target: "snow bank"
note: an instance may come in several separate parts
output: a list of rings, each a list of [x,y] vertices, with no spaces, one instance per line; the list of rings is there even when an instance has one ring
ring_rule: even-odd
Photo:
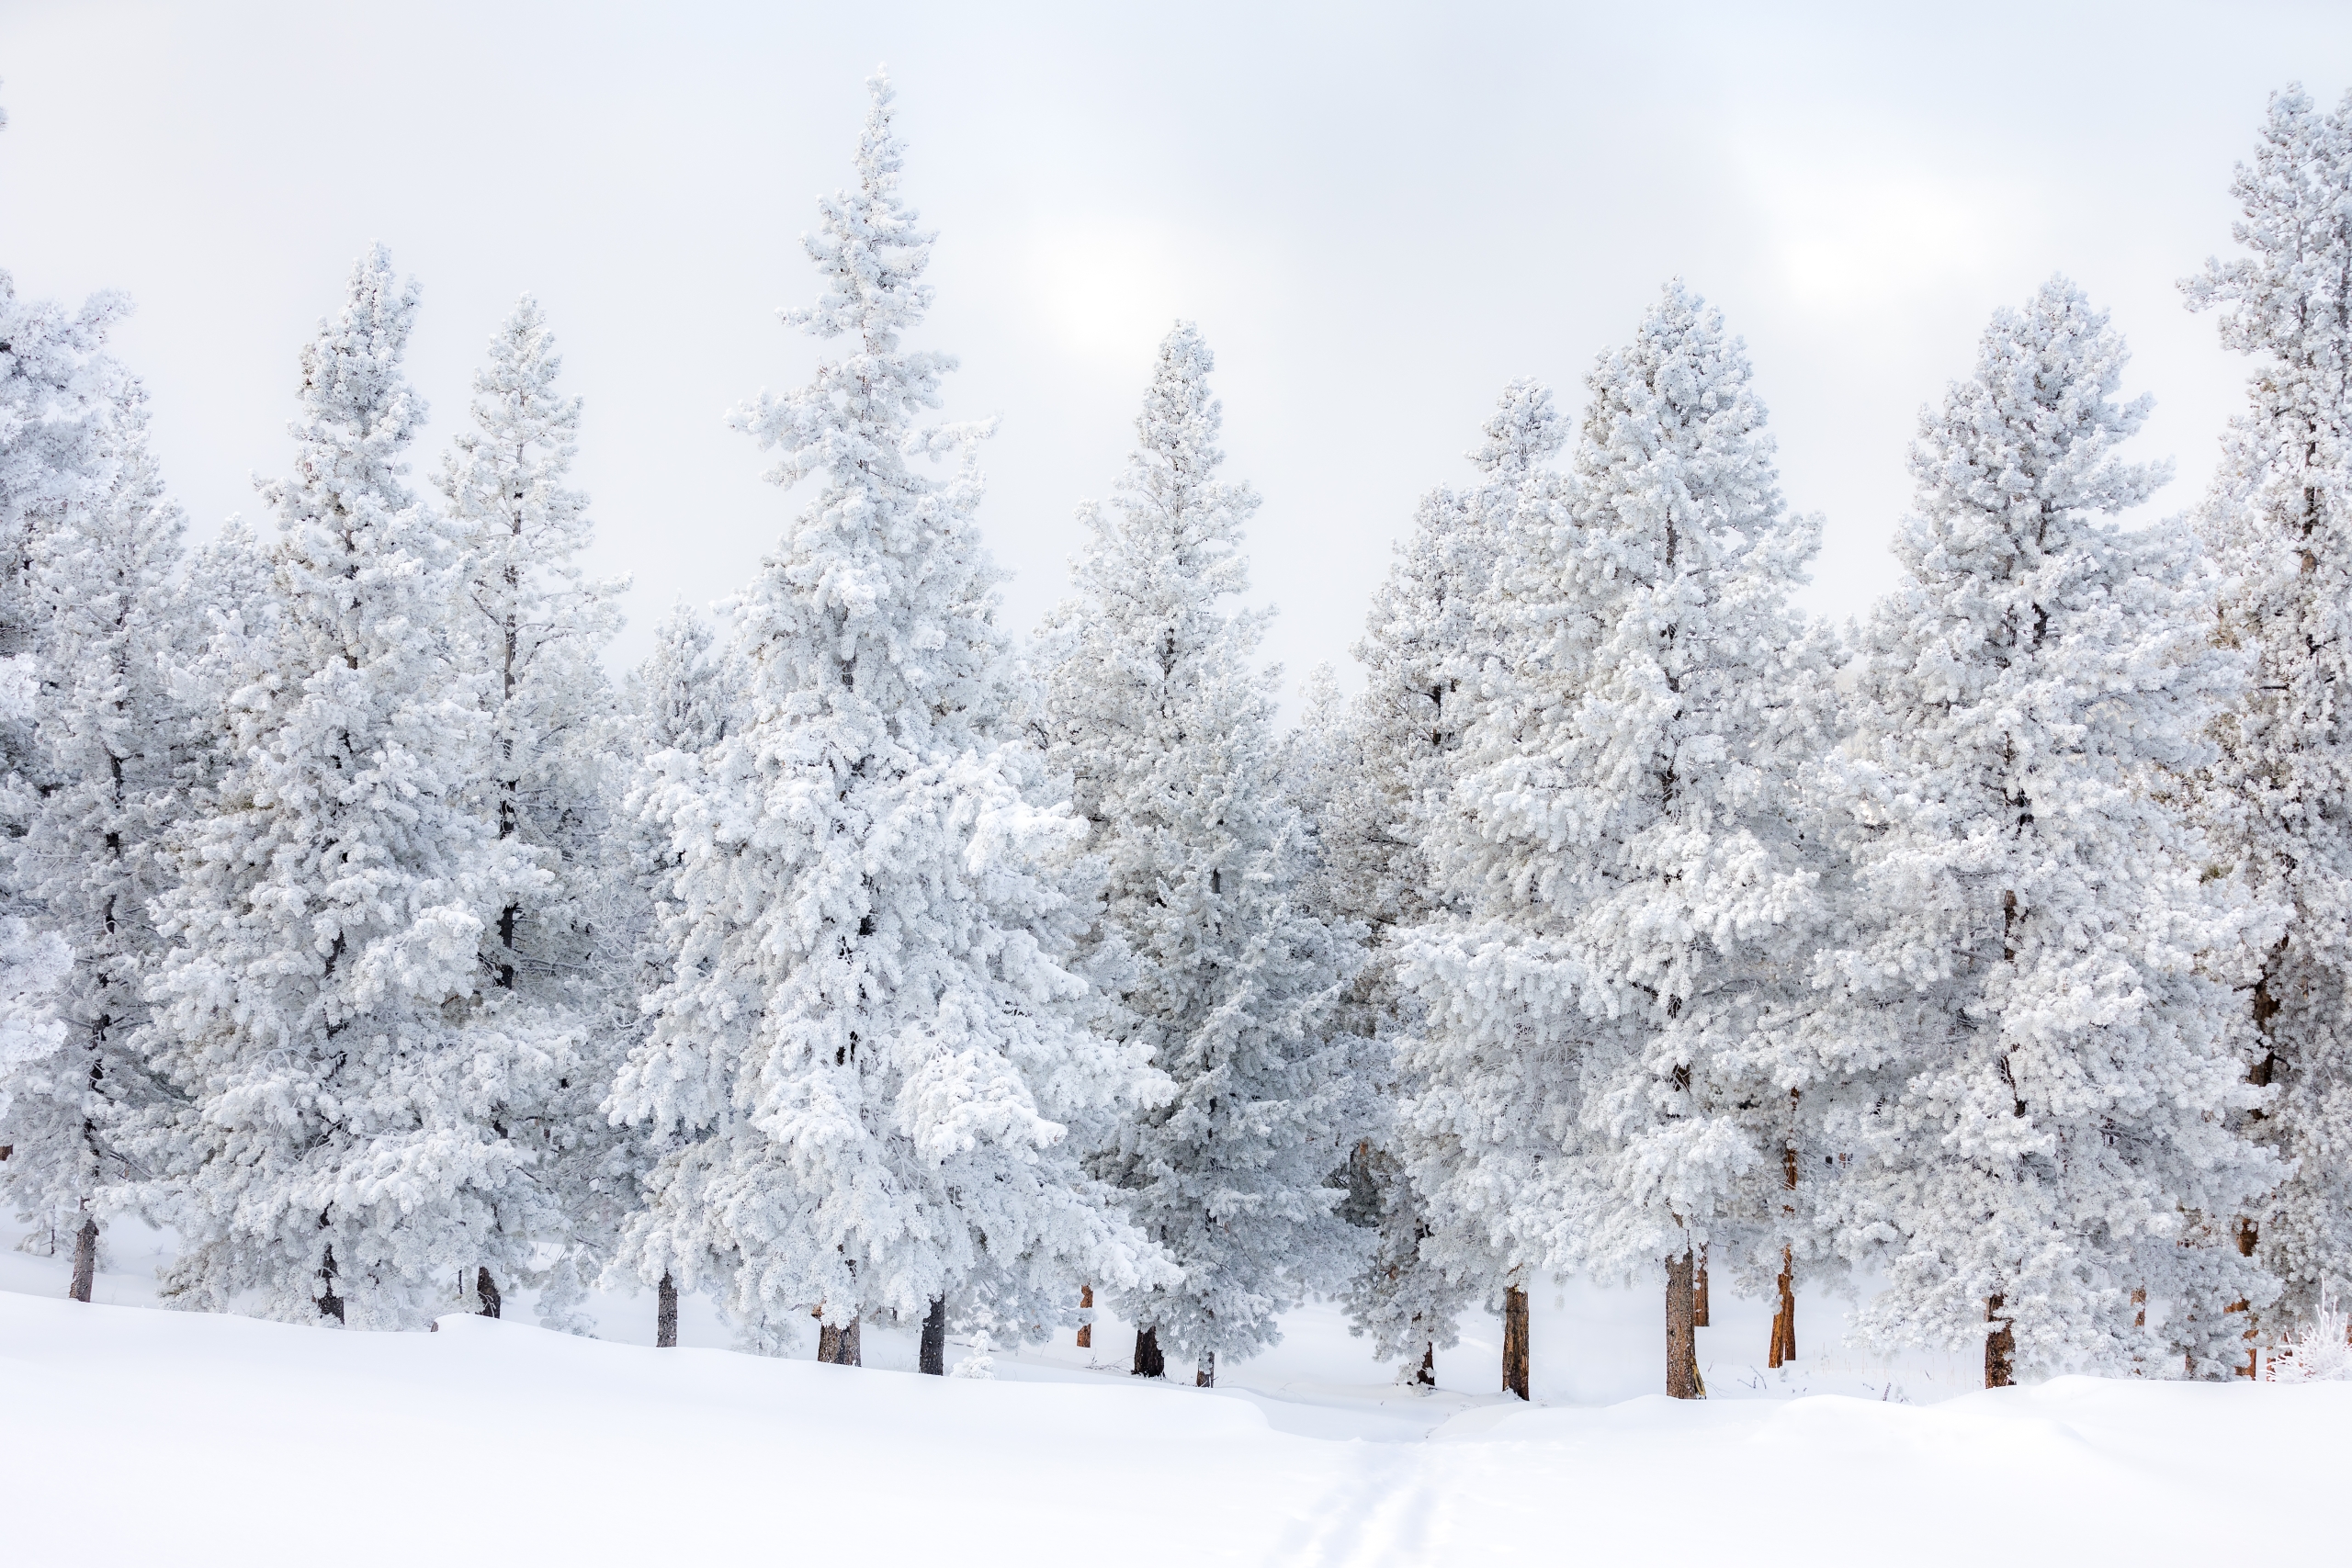
[[[2341,1526],[2337,1486],[2352,1465],[2352,1386],[2152,1386],[2077,1379],[1915,1406],[1840,1397],[1679,1404],[1650,1396],[1596,1409],[1532,1408],[1434,1396],[1457,1411],[1425,1441],[1369,1442],[1275,1430],[1254,1399],[1064,1371],[1057,1382],[966,1382],[694,1349],[658,1351],[470,1318],[445,1318],[435,1334],[353,1334],[0,1293],[0,1352],[9,1400],[0,1439],[11,1496],[0,1554],[11,1562],[412,1564],[447,1556],[548,1562],[880,1562],[1344,1564],[1611,1561],[1634,1555],[1756,1564],[2131,1562],[2141,1568],[2268,1553],[2326,1561]],[[2262,1485],[2226,1482],[2234,1464]]]

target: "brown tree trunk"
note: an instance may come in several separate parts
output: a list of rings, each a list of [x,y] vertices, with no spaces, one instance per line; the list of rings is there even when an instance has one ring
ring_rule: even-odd
[[[501,1317],[503,1300],[488,1269],[485,1266],[478,1268],[476,1292],[480,1303],[477,1314],[492,1319]]]
[[[1195,1387],[1211,1388],[1215,1386],[1216,1366],[1216,1353],[1210,1350],[1201,1350],[1197,1357]]]
[[[1709,1307],[1709,1294],[1706,1249],[1702,1247],[1698,1254],[1693,1287],[1693,1323],[1696,1327],[1710,1326]]]
[[[945,1375],[944,1358],[947,1325],[945,1300],[942,1297],[933,1299],[922,1329],[919,1348],[919,1373],[930,1375]]]
[[[1795,1359],[1794,1303],[1792,1281],[1792,1249],[1783,1246],[1783,1266],[1777,1281],[1777,1304],[1771,1329],[1771,1343],[1769,1366],[1777,1368]]]
[[[1091,1348],[1091,1322],[1088,1321],[1080,1323],[1076,1333],[1076,1346],[1082,1348]],[[1090,1312],[1093,1306],[1093,1294],[1090,1283],[1081,1287],[1080,1309]]]
[[[92,1298],[99,1228],[94,1218],[86,1218],[76,1234],[69,1296],[71,1300],[87,1303]]]
[[[1515,1286],[1506,1288],[1503,1318],[1502,1391],[1514,1393],[1523,1401],[1529,1400],[1530,1346],[1527,1299],[1524,1291]]]
[[[1146,1326],[1137,1328],[1132,1372],[1136,1377],[1165,1378],[1164,1356],[1157,1338],[1156,1327]]]
[[[845,1325],[825,1325],[820,1326],[818,1358],[820,1363],[846,1366],[862,1366],[859,1324],[854,1320]]]
[[[322,1268],[318,1276],[326,1281],[323,1292],[318,1299],[318,1308],[322,1317],[331,1317],[339,1323],[345,1322],[345,1303],[334,1292],[334,1282],[339,1271],[330,1245],[325,1250]],[[326,1223],[322,1214],[322,1224]]]
[[[1999,1315],[2006,1299],[1997,1293],[1985,1299],[1985,1320],[1996,1325],[1986,1337],[1984,1358],[1984,1386],[1988,1389],[2012,1386],[2014,1373],[2015,1339],[2011,1323]]]
[[[675,1348],[677,1343],[678,1298],[674,1280],[666,1269],[657,1286],[657,1348]]]
[[[1415,1381],[1419,1386],[1434,1389],[1436,1385],[1434,1374],[1434,1350],[1433,1342],[1425,1342],[1424,1355]]]
[[[1705,1397],[1696,1356],[1694,1310],[1694,1256],[1687,1249],[1678,1258],[1668,1260],[1666,1268],[1666,1318],[1667,1344],[1666,1393],[1671,1398],[1692,1399]]]

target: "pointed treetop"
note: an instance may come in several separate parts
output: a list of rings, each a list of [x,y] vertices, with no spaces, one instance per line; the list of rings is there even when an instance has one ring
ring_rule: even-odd
[[[891,107],[895,95],[887,76],[877,72],[866,84],[871,100],[854,159],[855,186],[820,199],[820,231],[802,238],[808,252],[828,281],[827,292],[816,306],[787,309],[782,314],[786,321],[828,338],[853,333],[863,334],[869,353],[888,353],[896,347],[896,330],[918,322],[932,303],[933,290],[921,282],[935,232],[920,227],[916,211],[905,203],[898,191],[905,145],[892,131]]]
[[[1523,378],[1510,382],[1498,400],[1496,411],[1481,426],[1484,439],[1465,455],[1479,469],[1508,481],[1515,480],[1557,453],[1565,444],[1567,433],[1558,415],[1549,389],[1532,378]]]

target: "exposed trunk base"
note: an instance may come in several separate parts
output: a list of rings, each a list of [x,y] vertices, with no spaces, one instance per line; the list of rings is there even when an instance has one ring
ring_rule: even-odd
[[[1984,1386],[1988,1389],[2012,1386],[2014,1375],[2015,1341],[2012,1323],[2000,1315],[2006,1298],[1997,1294],[1985,1299],[1985,1321],[1995,1325],[1986,1337],[1984,1358]]]
[[[1513,1285],[1505,1290],[1503,1323],[1502,1391],[1514,1393],[1523,1401],[1529,1400],[1529,1367],[1530,1356],[1527,1301],[1525,1292]]]
[[[1688,1249],[1678,1258],[1668,1261],[1666,1269],[1666,1393],[1670,1398],[1701,1399],[1706,1395],[1696,1358],[1694,1308],[1695,1259]]]
[[[677,1342],[678,1297],[674,1279],[666,1269],[657,1287],[657,1348],[676,1348]]]
[[[945,1301],[944,1297],[933,1299],[921,1332],[918,1372],[929,1375],[945,1375],[944,1359],[947,1323]]]
[[[99,1228],[94,1218],[86,1218],[76,1233],[69,1296],[72,1300],[86,1303],[92,1300]]]
[[[1698,1256],[1693,1288],[1693,1323],[1696,1327],[1711,1326],[1709,1309],[1709,1289],[1706,1248],[1701,1247]]]
[[[1091,1347],[1091,1321],[1081,1321],[1076,1332],[1076,1347],[1083,1348]],[[1093,1306],[1093,1293],[1090,1283],[1081,1287],[1081,1296],[1080,1305],[1082,1311],[1090,1313]]]
[[[1211,1388],[1215,1387],[1216,1365],[1215,1351],[1204,1350],[1199,1353],[1196,1364],[1195,1387]]]
[[[1132,1376],[1151,1378],[1165,1378],[1165,1359],[1158,1340],[1155,1327],[1141,1327],[1136,1334]]]
[[[1771,1343],[1769,1364],[1772,1368],[1778,1368],[1797,1358],[1794,1324],[1795,1309],[1792,1279],[1792,1253],[1790,1247],[1784,1247],[1782,1269],[1777,1280],[1778,1302],[1771,1329]]]
[[[503,1299],[487,1267],[480,1267],[477,1274],[476,1292],[480,1304],[477,1314],[497,1320],[502,1314]]]
[[[1433,1389],[1437,1386],[1434,1372],[1434,1343],[1425,1343],[1424,1354],[1415,1380],[1419,1386]]]
[[[316,1303],[322,1318],[331,1317],[339,1324],[345,1322],[345,1303],[335,1292],[334,1282],[339,1271],[331,1246],[324,1249],[322,1265],[317,1275],[325,1283]],[[322,1227],[327,1223],[323,1213],[321,1220]]]
[[[853,1367],[862,1365],[859,1323],[854,1321],[844,1325],[822,1325],[820,1331],[818,1359],[820,1363]]]

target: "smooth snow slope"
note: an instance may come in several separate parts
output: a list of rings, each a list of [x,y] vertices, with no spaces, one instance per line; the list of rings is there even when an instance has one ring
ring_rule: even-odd
[[[1744,1564],[2129,1563],[2138,1568],[2267,1557],[2325,1562],[2342,1549],[2344,1479],[2352,1472],[2352,1386],[2191,1386],[2074,1380],[1917,1406],[1829,1396],[1679,1404],[1652,1396],[1590,1410],[1476,1404],[1419,1441],[1367,1442],[1277,1432],[1251,1402],[1165,1385],[947,1380],[694,1349],[668,1352],[454,1316],[430,1336],[345,1333],[0,1292],[0,1469],[8,1498],[0,1557],[12,1563],[416,1564],[450,1558],[540,1562],[1567,1563],[1655,1559]]]

